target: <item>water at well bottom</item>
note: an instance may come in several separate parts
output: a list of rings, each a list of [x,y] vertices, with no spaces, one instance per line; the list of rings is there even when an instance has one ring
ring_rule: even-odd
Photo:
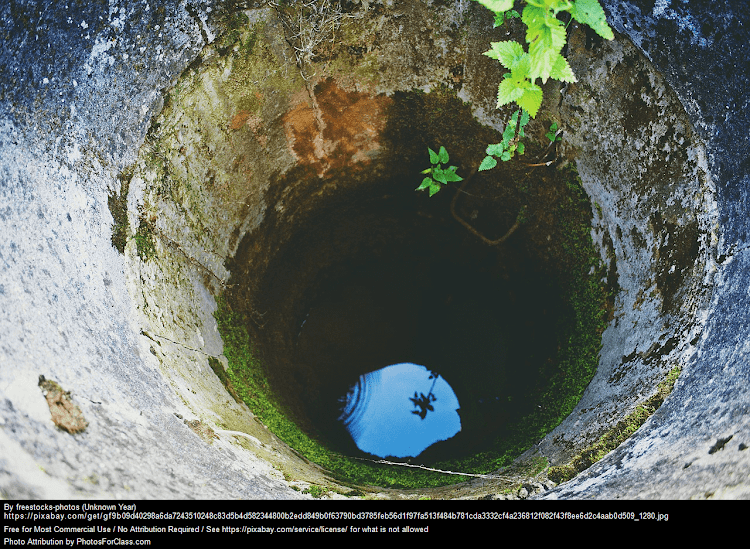
[[[466,262],[423,266],[408,258],[400,262],[381,261],[350,269],[346,276],[333,277],[320,286],[297,327],[296,356],[290,378],[297,381],[296,397],[313,434],[339,453],[368,454],[382,457],[417,456],[429,462],[483,450],[506,432],[507,426],[536,408],[532,393],[541,373],[540,368],[554,352],[554,314],[544,314],[555,300],[531,273],[509,279],[482,272],[481,268]],[[375,392],[388,394],[381,404],[402,417],[382,419],[383,428],[379,430],[363,419],[366,406],[376,406]],[[416,431],[402,435],[399,421],[426,430],[445,411],[454,415],[443,430],[418,443]],[[438,383],[432,391],[437,400],[420,407],[432,389],[431,370],[440,373],[438,381],[449,383],[456,403],[438,394]],[[391,369],[409,364],[413,373],[400,375],[400,385],[385,384]],[[412,439],[412,446],[400,446],[394,441]]]
[[[416,457],[434,443],[449,439],[461,430],[458,399],[449,384],[435,372],[431,372],[425,367],[409,363],[394,364],[363,375],[342,400],[344,406],[339,420],[343,422],[359,450],[381,457]]]

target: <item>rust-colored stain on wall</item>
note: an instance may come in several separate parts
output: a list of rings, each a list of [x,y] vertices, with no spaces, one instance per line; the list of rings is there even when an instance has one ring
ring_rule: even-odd
[[[229,128],[232,130],[239,130],[247,121],[250,116],[249,112],[245,110],[240,110],[234,117],[230,123]]]
[[[247,126],[261,145],[264,148],[267,144],[268,138],[262,127],[262,120],[258,115],[253,114],[246,110],[240,110],[232,119],[229,124],[229,129],[235,131],[240,130],[243,126]]]
[[[291,150],[300,163],[314,166],[320,177],[331,169],[354,164],[369,164],[371,154],[380,148],[379,135],[385,124],[384,109],[392,101],[385,95],[372,96],[364,93],[347,91],[337,86],[334,80],[329,79],[315,86],[312,100],[305,92],[298,94],[291,109],[284,115],[283,123]]]

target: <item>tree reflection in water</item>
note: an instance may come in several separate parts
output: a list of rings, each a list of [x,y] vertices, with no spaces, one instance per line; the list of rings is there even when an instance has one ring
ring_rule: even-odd
[[[428,411],[434,411],[434,407],[430,404],[438,399],[436,397],[433,393],[433,390],[439,376],[435,371],[431,371],[429,378],[434,380],[429,392],[426,396],[422,393],[418,394],[416,390],[414,393],[414,397],[409,397],[415,407],[419,407],[421,410],[414,410],[410,413],[420,416],[420,419],[424,420]]]
[[[360,450],[381,457],[414,457],[436,442],[451,438],[462,429],[457,411],[459,403],[450,385],[435,372],[431,372],[425,367],[409,363],[403,363],[389,366],[362,376],[347,394],[340,418]],[[414,388],[424,384],[426,373],[432,382],[430,389],[426,394]],[[413,406],[403,406],[407,398]],[[440,400],[440,406],[433,405]],[[421,421],[415,421],[418,415]]]

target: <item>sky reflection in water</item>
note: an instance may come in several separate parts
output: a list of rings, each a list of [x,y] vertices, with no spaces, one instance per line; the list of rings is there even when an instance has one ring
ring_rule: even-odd
[[[461,430],[460,418],[457,412],[459,405],[457,398],[449,384],[441,377],[430,379],[431,372],[425,367],[409,363],[400,363],[360,376],[357,384],[351,388],[345,398],[341,417],[354,441],[360,450],[381,457],[414,457],[436,442],[449,439]],[[415,404],[415,400],[425,401],[420,397],[429,396],[430,389],[435,399],[428,402],[434,410],[427,410]],[[415,399],[415,391],[420,398]]]

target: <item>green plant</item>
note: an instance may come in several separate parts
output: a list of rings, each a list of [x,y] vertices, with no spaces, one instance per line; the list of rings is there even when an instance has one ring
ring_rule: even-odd
[[[323,487],[315,485],[310,485],[308,488],[302,491],[303,494],[310,494],[314,498],[318,499],[324,496],[328,491],[328,490]]]
[[[615,36],[606,21],[605,13],[597,0],[526,0],[520,20],[527,26],[526,39],[528,51],[517,41],[491,42],[491,49],[484,54],[497,60],[508,70],[498,87],[497,108],[514,102],[534,119],[538,112],[543,98],[542,89],[536,82],[539,78],[543,84],[550,78],[566,82],[575,82],[576,78],[570,66],[561,53],[567,41],[566,26],[558,16],[567,13],[573,19],[589,26],[604,39],[612,40]],[[494,13],[497,21],[500,15],[512,10],[515,0],[476,0]]]
[[[614,39],[614,35],[606,20],[606,16],[598,0],[524,0],[524,5],[520,18],[527,28],[526,35],[527,50],[518,42],[512,40],[491,42],[491,48],[483,54],[496,60],[507,70],[498,86],[497,99],[497,109],[514,102],[519,107],[512,116],[505,129],[501,143],[488,145],[485,156],[477,171],[489,170],[497,166],[497,159],[508,161],[516,154],[523,155],[525,148],[520,140],[524,135],[524,126],[539,113],[543,98],[543,91],[537,80],[544,84],[550,78],[566,82],[577,82],[576,77],[568,62],[562,55],[562,51],[567,42],[566,27],[573,19],[592,28],[598,35],[608,40]],[[434,158],[434,152],[430,150],[432,167],[421,173],[433,173],[433,178],[426,177],[417,190],[428,189],[431,197],[442,188],[439,183],[463,180],[455,172],[455,167],[449,167],[451,179],[446,179],[440,165]],[[494,27],[500,26],[510,19],[519,17],[519,13],[513,8],[516,0],[476,0],[495,15]],[[555,122],[546,135],[553,142],[560,140]],[[445,151],[443,163],[447,163],[448,153]],[[560,17],[568,17],[567,25]]]
[[[512,115],[511,120],[507,123],[503,133],[503,138],[500,143],[488,145],[486,152],[487,156],[483,160],[478,169],[480,172],[494,168],[497,164],[496,157],[504,161],[509,161],[517,151],[519,155],[524,154],[525,148],[524,144],[519,140],[524,137],[524,128],[529,120],[529,112],[519,109]]]
[[[549,131],[544,135],[552,142],[560,141],[563,138],[559,135],[557,122],[550,125]]]
[[[519,18],[522,16],[515,10],[509,10],[505,12],[495,13],[494,28],[500,27],[507,21],[513,18]]]
[[[432,196],[441,190],[441,185],[445,185],[449,182],[454,182],[461,181],[464,179],[456,174],[457,166],[442,167],[449,162],[449,155],[445,147],[441,146],[438,153],[428,147],[429,156],[430,156],[431,167],[423,171],[422,174],[431,174],[423,179],[422,183],[418,186],[416,190],[428,190],[430,196]]]

